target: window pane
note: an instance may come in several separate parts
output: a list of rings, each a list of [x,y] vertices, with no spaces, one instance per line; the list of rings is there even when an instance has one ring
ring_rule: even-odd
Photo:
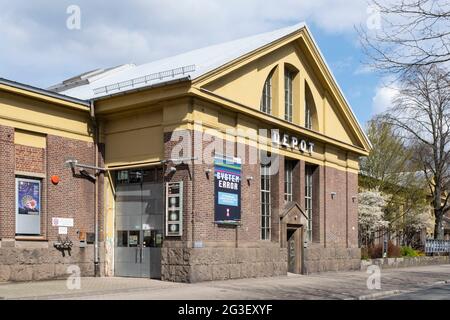
[[[270,198],[271,194],[270,185],[270,176],[268,175],[269,171],[267,166],[261,165],[260,171],[261,179],[261,240],[270,240],[270,219],[271,213]]]
[[[128,232],[126,231],[117,231],[117,247],[127,247],[128,245]]]
[[[284,82],[285,88],[285,120],[292,122],[292,109],[293,101],[292,96],[293,98],[292,90],[293,76],[293,72],[290,71],[286,69],[285,72],[285,84]]]
[[[271,113],[272,95],[272,75],[269,75],[264,85],[261,99],[261,103],[260,110],[263,112],[267,113]]]

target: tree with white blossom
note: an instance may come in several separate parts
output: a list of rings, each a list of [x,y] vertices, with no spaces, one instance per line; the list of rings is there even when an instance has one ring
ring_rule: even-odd
[[[388,227],[389,222],[384,219],[384,211],[387,201],[387,196],[378,190],[368,190],[360,192],[358,196],[358,217],[359,231],[360,243],[367,246],[373,239],[374,233]]]

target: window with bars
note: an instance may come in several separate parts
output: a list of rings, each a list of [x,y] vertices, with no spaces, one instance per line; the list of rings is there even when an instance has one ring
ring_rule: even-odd
[[[261,100],[260,106],[260,110],[265,113],[270,114],[271,114],[272,110],[272,73],[271,73],[266,80],[264,84]]]
[[[285,203],[293,201],[293,176],[294,162],[290,160],[285,160],[285,166],[284,173],[285,171],[284,188],[284,197]]]
[[[285,69],[285,120],[292,122],[293,104],[293,91],[292,93],[293,86],[294,72],[288,69]]]
[[[270,165],[265,165],[261,164],[261,240],[270,240],[271,224],[271,196],[270,169]]]
[[[306,233],[307,241],[312,241],[312,226],[313,204],[313,177],[314,167],[306,164],[305,169],[305,211],[307,218],[307,226]]]

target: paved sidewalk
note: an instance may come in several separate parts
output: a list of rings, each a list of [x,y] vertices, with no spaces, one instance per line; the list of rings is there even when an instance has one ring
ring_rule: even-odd
[[[247,279],[223,281],[206,282],[194,284],[172,283],[146,279],[122,278],[81,278],[81,290],[67,290],[66,280],[61,280],[26,283],[14,283],[0,284],[0,296],[4,299],[156,299],[185,299],[189,300],[206,299],[236,299],[241,300],[252,299],[366,299],[381,298],[395,294],[405,294],[445,284],[450,281],[450,265],[442,265],[395,269],[387,269],[381,271],[381,290],[368,290],[366,283],[369,274],[361,271],[349,272],[330,272],[305,276],[290,274],[284,277]]]

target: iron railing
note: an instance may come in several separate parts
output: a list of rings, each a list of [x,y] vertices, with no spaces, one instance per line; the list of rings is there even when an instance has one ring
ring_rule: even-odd
[[[427,239],[425,242],[425,253],[450,253],[450,240],[443,240]]]
[[[97,88],[93,90],[95,95],[101,94],[108,93],[112,91],[119,91],[125,88],[130,87],[134,87],[141,84],[172,77],[173,78],[178,75],[183,75],[195,71],[196,65],[190,65],[188,66],[181,67],[174,69],[168,70],[151,74],[136,78]]]

